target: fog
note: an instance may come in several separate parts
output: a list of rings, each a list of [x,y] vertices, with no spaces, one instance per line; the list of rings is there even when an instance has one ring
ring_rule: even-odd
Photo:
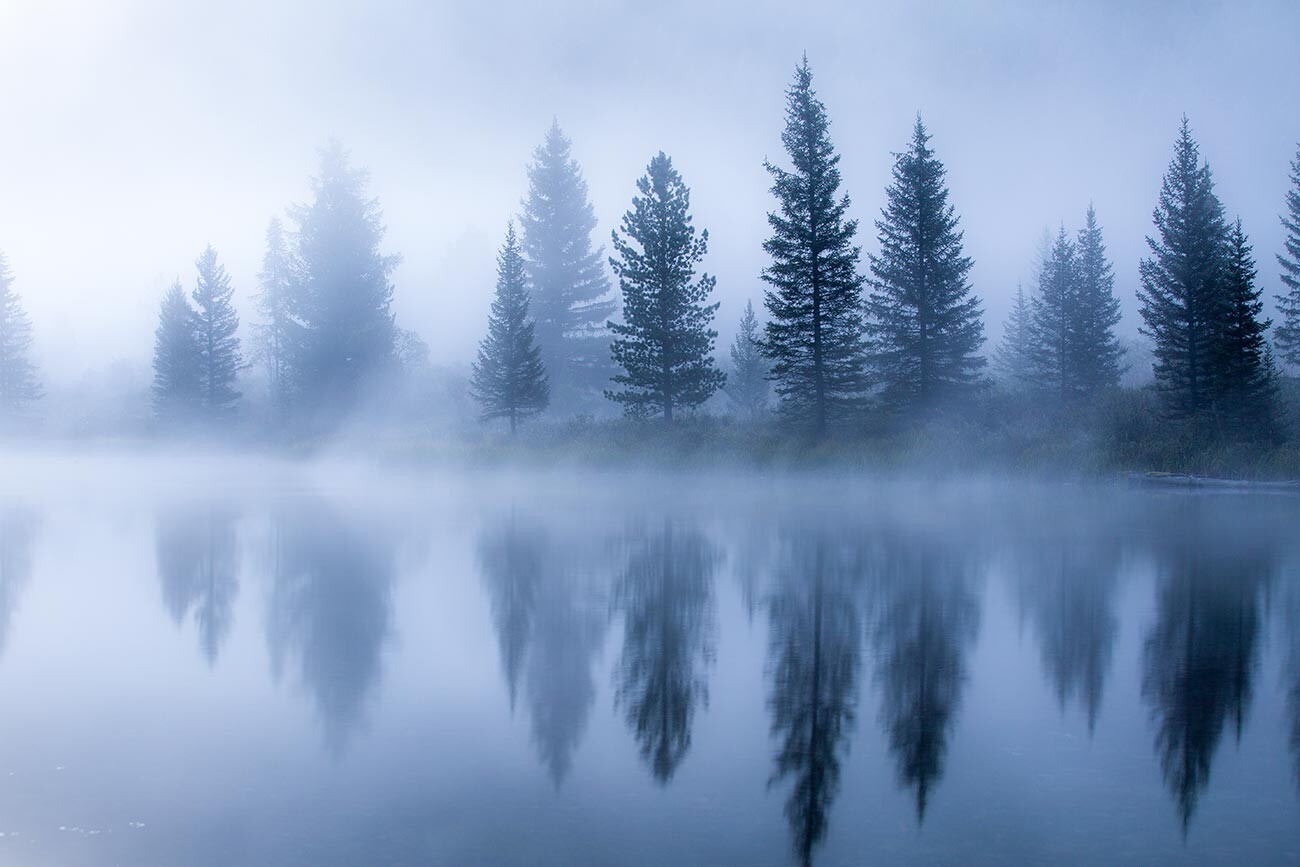
[[[704,268],[718,277],[720,347],[729,339],[745,300],[759,298],[767,213],[773,206],[763,159],[783,159],[779,137],[790,72],[806,50],[827,110],[864,252],[876,250],[874,228],[892,163],[920,110],[946,166],[990,340],[996,341],[1017,282],[1032,283],[1041,236],[1063,223],[1073,231],[1094,201],[1115,266],[1123,335],[1136,334],[1137,262],[1181,116],[1188,115],[1229,216],[1240,215],[1255,246],[1266,298],[1272,303],[1287,165],[1300,134],[1294,103],[1294,36],[1300,29],[1300,6],[1288,2],[904,3],[520,3],[152,2],[148,0],[2,0],[0,15],[0,241],[35,327],[35,357],[51,390],[122,363],[145,382],[159,298],[172,279],[191,280],[193,258],[210,242],[230,269],[246,333],[267,220],[308,196],[316,149],[334,135],[368,168],[389,229],[384,249],[404,256],[394,276],[397,323],[424,336],[436,364],[468,364],[486,319],[500,234],[526,191],[525,165],[554,117],[572,139],[600,222],[593,238],[606,244],[650,155],[667,150],[692,190],[696,224],[711,231]]]

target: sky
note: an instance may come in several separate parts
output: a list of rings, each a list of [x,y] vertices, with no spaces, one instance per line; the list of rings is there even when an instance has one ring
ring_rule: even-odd
[[[161,293],[177,277],[192,286],[195,258],[210,242],[231,272],[245,327],[256,317],[252,302],[267,221],[307,198],[318,147],[336,136],[370,173],[388,228],[384,250],[404,257],[394,276],[397,323],[422,335],[436,364],[467,364],[485,328],[498,246],[527,189],[525,165],[554,117],[572,139],[599,221],[595,239],[605,247],[652,155],[664,149],[690,186],[696,226],[710,230],[705,270],[717,276],[719,350],[724,350],[747,299],[761,300],[767,213],[773,206],[764,159],[780,163],[785,90],[804,51],[829,117],[864,255],[878,249],[875,228],[893,162],[920,111],[946,169],[993,348],[1017,285],[1032,286],[1043,233],[1078,228],[1093,201],[1114,263],[1126,337],[1137,333],[1137,268],[1181,117],[1187,114],[1230,217],[1240,216],[1254,246],[1265,293],[1276,293],[1283,199],[1300,132],[1295,55],[1300,3],[1202,0],[966,2],[702,2],[414,2],[114,0],[0,0],[0,244],[34,325],[37,357],[52,388],[123,363],[147,370]]]

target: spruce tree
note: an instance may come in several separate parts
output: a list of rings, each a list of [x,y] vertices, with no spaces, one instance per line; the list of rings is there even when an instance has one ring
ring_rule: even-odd
[[[571,143],[554,121],[527,170],[529,189],[521,214],[522,248],[531,285],[531,297],[539,344],[557,406],[568,408],[582,406],[591,395],[597,394],[608,373],[607,335],[603,331],[604,324],[617,308],[603,264],[604,248],[592,248],[591,235],[597,221],[588,196],[588,188],[577,161],[571,156]]]
[[[401,258],[379,252],[385,230],[378,201],[368,196],[369,172],[350,166],[347,152],[335,141],[320,152],[320,167],[312,182],[313,202],[291,209],[296,223],[298,276],[294,305],[299,335],[290,345],[296,404],[304,419],[327,423],[348,409],[379,375],[390,373],[395,365],[394,350],[396,331],[391,306],[393,287],[389,277]]]
[[[1078,337],[1077,318],[1078,277],[1074,245],[1062,225],[1041,266],[1038,281],[1038,290],[1031,302],[1032,311],[1030,351],[1030,380],[1040,389],[1061,399],[1072,397],[1078,390],[1075,343]]]
[[[157,418],[172,423],[185,422],[193,419],[202,405],[201,350],[195,322],[195,314],[178,279],[165,294],[160,308],[159,323],[155,332],[155,345],[153,362],[154,378],[152,388],[153,408]]]
[[[549,402],[549,387],[539,348],[534,342],[534,323],[529,317],[529,296],[524,265],[512,222],[508,227],[504,244],[498,256],[496,290],[490,313],[488,333],[480,345],[477,359],[472,368],[471,393],[481,406],[483,420],[505,418],[509,420],[510,432],[515,434],[519,420],[543,411]]]
[[[1164,398],[1167,414],[1176,419],[1191,419],[1209,410],[1213,396],[1213,349],[1223,314],[1222,278],[1226,229],[1222,206],[1214,192],[1209,164],[1203,164],[1185,116],[1171,163],[1163,181],[1153,219],[1158,235],[1146,239],[1152,255],[1140,262],[1141,288],[1138,295],[1144,326],[1140,331],[1154,341],[1156,383]]]
[[[44,394],[30,355],[32,340],[32,330],[30,320],[23,307],[19,295],[13,290],[13,278],[4,255],[0,252],[0,413],[7,417],[18,416],[33,402]]]
[[[239,319],[232,302],[233,287],[225,268],[218,261],[216,251],[209,245],[196,261],[197,283],[192,295],[194,326],[199,346],[199,372],[201,403],[204,413],[211,419],[229,415],[241,395],[235,386],[237,376],[243,365],[240,356],[240,342],[238,336]]]
[[[273,217],[266,230],[266,248],[258,278],[259,291],[255,301],[262,320],[253,329],[258,356],[265,366],[271,404],[278,415],[282,415],[288,406],[292,375],[290,364],[297,325],[293,317],[293,307],[296,273],[294,260],[280,220]]]
[[[1225,313],[1215,344],[1212,360],[1215,382],[1216,411],[1227,433],[1238,439],[1268,439],[1275,433],[1275,406],[1276,376],[1270,348],[1265,334],[1272,321],[1260,318],[1263,311],[1262,290],[1255,283],[1257,273],[1247,238],[1238,219],[1228,233],[1223,285]]]
[[[1018,284],[1015,300],[1004,327],[1003,339],[993,354],[993,364],[1008,386],[1020,389],[1031,380],[1032,321],[1030,301],[1026,296],[1022,286]]]
[[[690,192],[668,158],[661,150],[649,163],[646,174],[637,181],[638,195],[621,222],[621,232],[611,233],[616,256],[609,259],[622,291],[625,323],[608,323],[615,336],[611,346],[612,359],[624,370],[611,378],[622,388],[605,392],[610,399],[622,405],[627,415],[639,417],[660,413],[666,425],[672,423],[675,409],[697,407],[707,400],[724,384],[725,376],[716,366],[712,355],[717,334],[709,325],[719,305],[707,303],[716,281],[706,273],[696,278],[696,267],[707,253],[708,231],[697,234],[690,215]]]
[[[1286,233],[1284,241],[1284,252],[1277,256],[1281,271],[1280,275],[1285,291],[1277,297],[1278,307],[1282,320],[1275,330],[1275,339],[1280,353],[1284,361],[1293,366],[1300,366],[1300,145],[1291,164],[1290,180],[1291,186],[1286,195],[1286,213],[1280,218]]]
[[[1079,231],[1075,247],[1077,272],[1075,337],[1072,363],[1076,372],[1076,386],[1081,393],[1087,394],[1103,389],[1117,387],[1124,369],[1124,350],[1114,330],[1122,318],[1121,307],[1114,293],[1113,267],[1107,258],[1101,228],[1097,222],[1095,209],[1090,202],[1086,215],[1084,228]]]
[[[766,410],[770,388],[768,380],[768,364],[762,353],[760,327],[751,301],[747,301],[745,311],[740,321],[737,333],[730,348],[732,367],[725,390],[736,410],[751,419],[756,418]]]
[[[886,406],[902,413],[927,411],[948,400],[965,396],[979,383],[986,360],[977,354],[984,340],[980,301],[967,280],[973,261],[964,255],[955,207],[949,204],[944,167],[928,144],[930,137],[918,115],[909,149],[897,155],[881,221],[876,221],[881,253],[869,256],[874,287],[869,299],[869,330]]]
[[[791,161],[792,171],[764,162],[774,181],[771,190],[778,202],[778,210],[767,215],[773,235],[762,245],[772,260],[761,275],[771,288],[764,293],[769,319],[765,327],[764,353],[772,362],[771,373],[782,414],[790,421],[807,427],[817,439],[825,436],[832,424],[853,417],[862,407],[867,387],[866,356],[861,310],[863,279],[858,272],[860,249],[853,244],[858,223],[846,216],[851,201],[847,195],[836,198],[840,182],[839,159],[829,138],[827,111],[812,89],[812,73],[805,55],[787,92],[786,125],[781,139]]]

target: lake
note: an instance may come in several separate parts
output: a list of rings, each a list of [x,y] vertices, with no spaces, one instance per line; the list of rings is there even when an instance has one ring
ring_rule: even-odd
[[[1297,864],[1300,846],[1300,498],[990,482],[875,482],[814,476],[738,479],[706,474],[402,472],[213,459],[193,466],[164,458],[103,461],[45,458],[0,486],[0,864],[22,865],[931,864]]]

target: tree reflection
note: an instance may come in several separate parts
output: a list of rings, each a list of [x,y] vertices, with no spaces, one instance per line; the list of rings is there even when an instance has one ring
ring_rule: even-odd
[[[179,626],[191,611],[198,630],[200,647],[209,665],[214,664],[232,624],[234,603],[238,590],[239,563],[234,514],[229,508],[217,504],[191,505],[168,509],[156,522],[156,544],[157,570],[161,583],[164,606]]]
[[[929,537],[895,534],[884,543],[878,616],[873,637],[876,656],[875,682],[881,692],[881,722],[895,760],[900,784],[914,790],[918,822],[923,820],[932,788],[942,777],[946,750],[966,678],[966,655],[975,641],[979,616],[978,600],[972,588],[973,555],[960,544]]]
[[[301,683],[312,698],[322,722],[326,744],[335,755],[343,753],[350,735],[361,721],[368,698],[381,675],[383,646],[391,634],[391,593],[395,570],[394,545],[381,533],[348,518],[321,501],[308,501],[278,514],[273,531],[273,571],[268,620],[268,639],[273,675],[278,680],[288,660],[296,657]]]
[[[839,789],[841,753],[848,749],[845,739],[853,724],[860,656],[860,622],[857,603],[857,559],[818,534],[811,537],[795,536],[785,547],[776,585],[768,606],[771,733],[778,742],[771,785],[792,776],[793,784],[784,809],[791,827],[795,849],[803,863],[811,862],[811,853],[826,833],[829,809]]]
[[[1288,588],[1287,604],[1285,612],[1286,636],[1288,647],[1287,661],[1284,669],[1287,691],[1287,707],[1289,715],[1290,745],[1293,754],[1296,783],[1300,787],[1300,581],[1293,577]]]
[[[19,506],[8,505],[0,509],[0,654],[5,650],[19,598],[30,578],[32,570],[32,555],[31,550],[38,521],[32,512]]]
[[[1267,554],[1210,534],[1191,532],[1164,553],[1158,591],[1156,621],[1145,642],[1142,690],[1156,726],[1155,746],[1164,778],[1175,800],[1185,832],[1209,778],[1213,756],[1226,726],[1231,726],[1238,740],[1252,695],[1252,682],[1257,663],[1260,599],[1271,566]]]
[[[713,654],[713,575],[719,558],[715,549],[699,533],[676,531],[669,520],[660,531],[634,550],[613,599],[624,618],[624,645],[618,668],[616,697],[657,782],[667,783],[690,747],[692,723],[697,702],[707,704],[708,692],[705,669]]]

